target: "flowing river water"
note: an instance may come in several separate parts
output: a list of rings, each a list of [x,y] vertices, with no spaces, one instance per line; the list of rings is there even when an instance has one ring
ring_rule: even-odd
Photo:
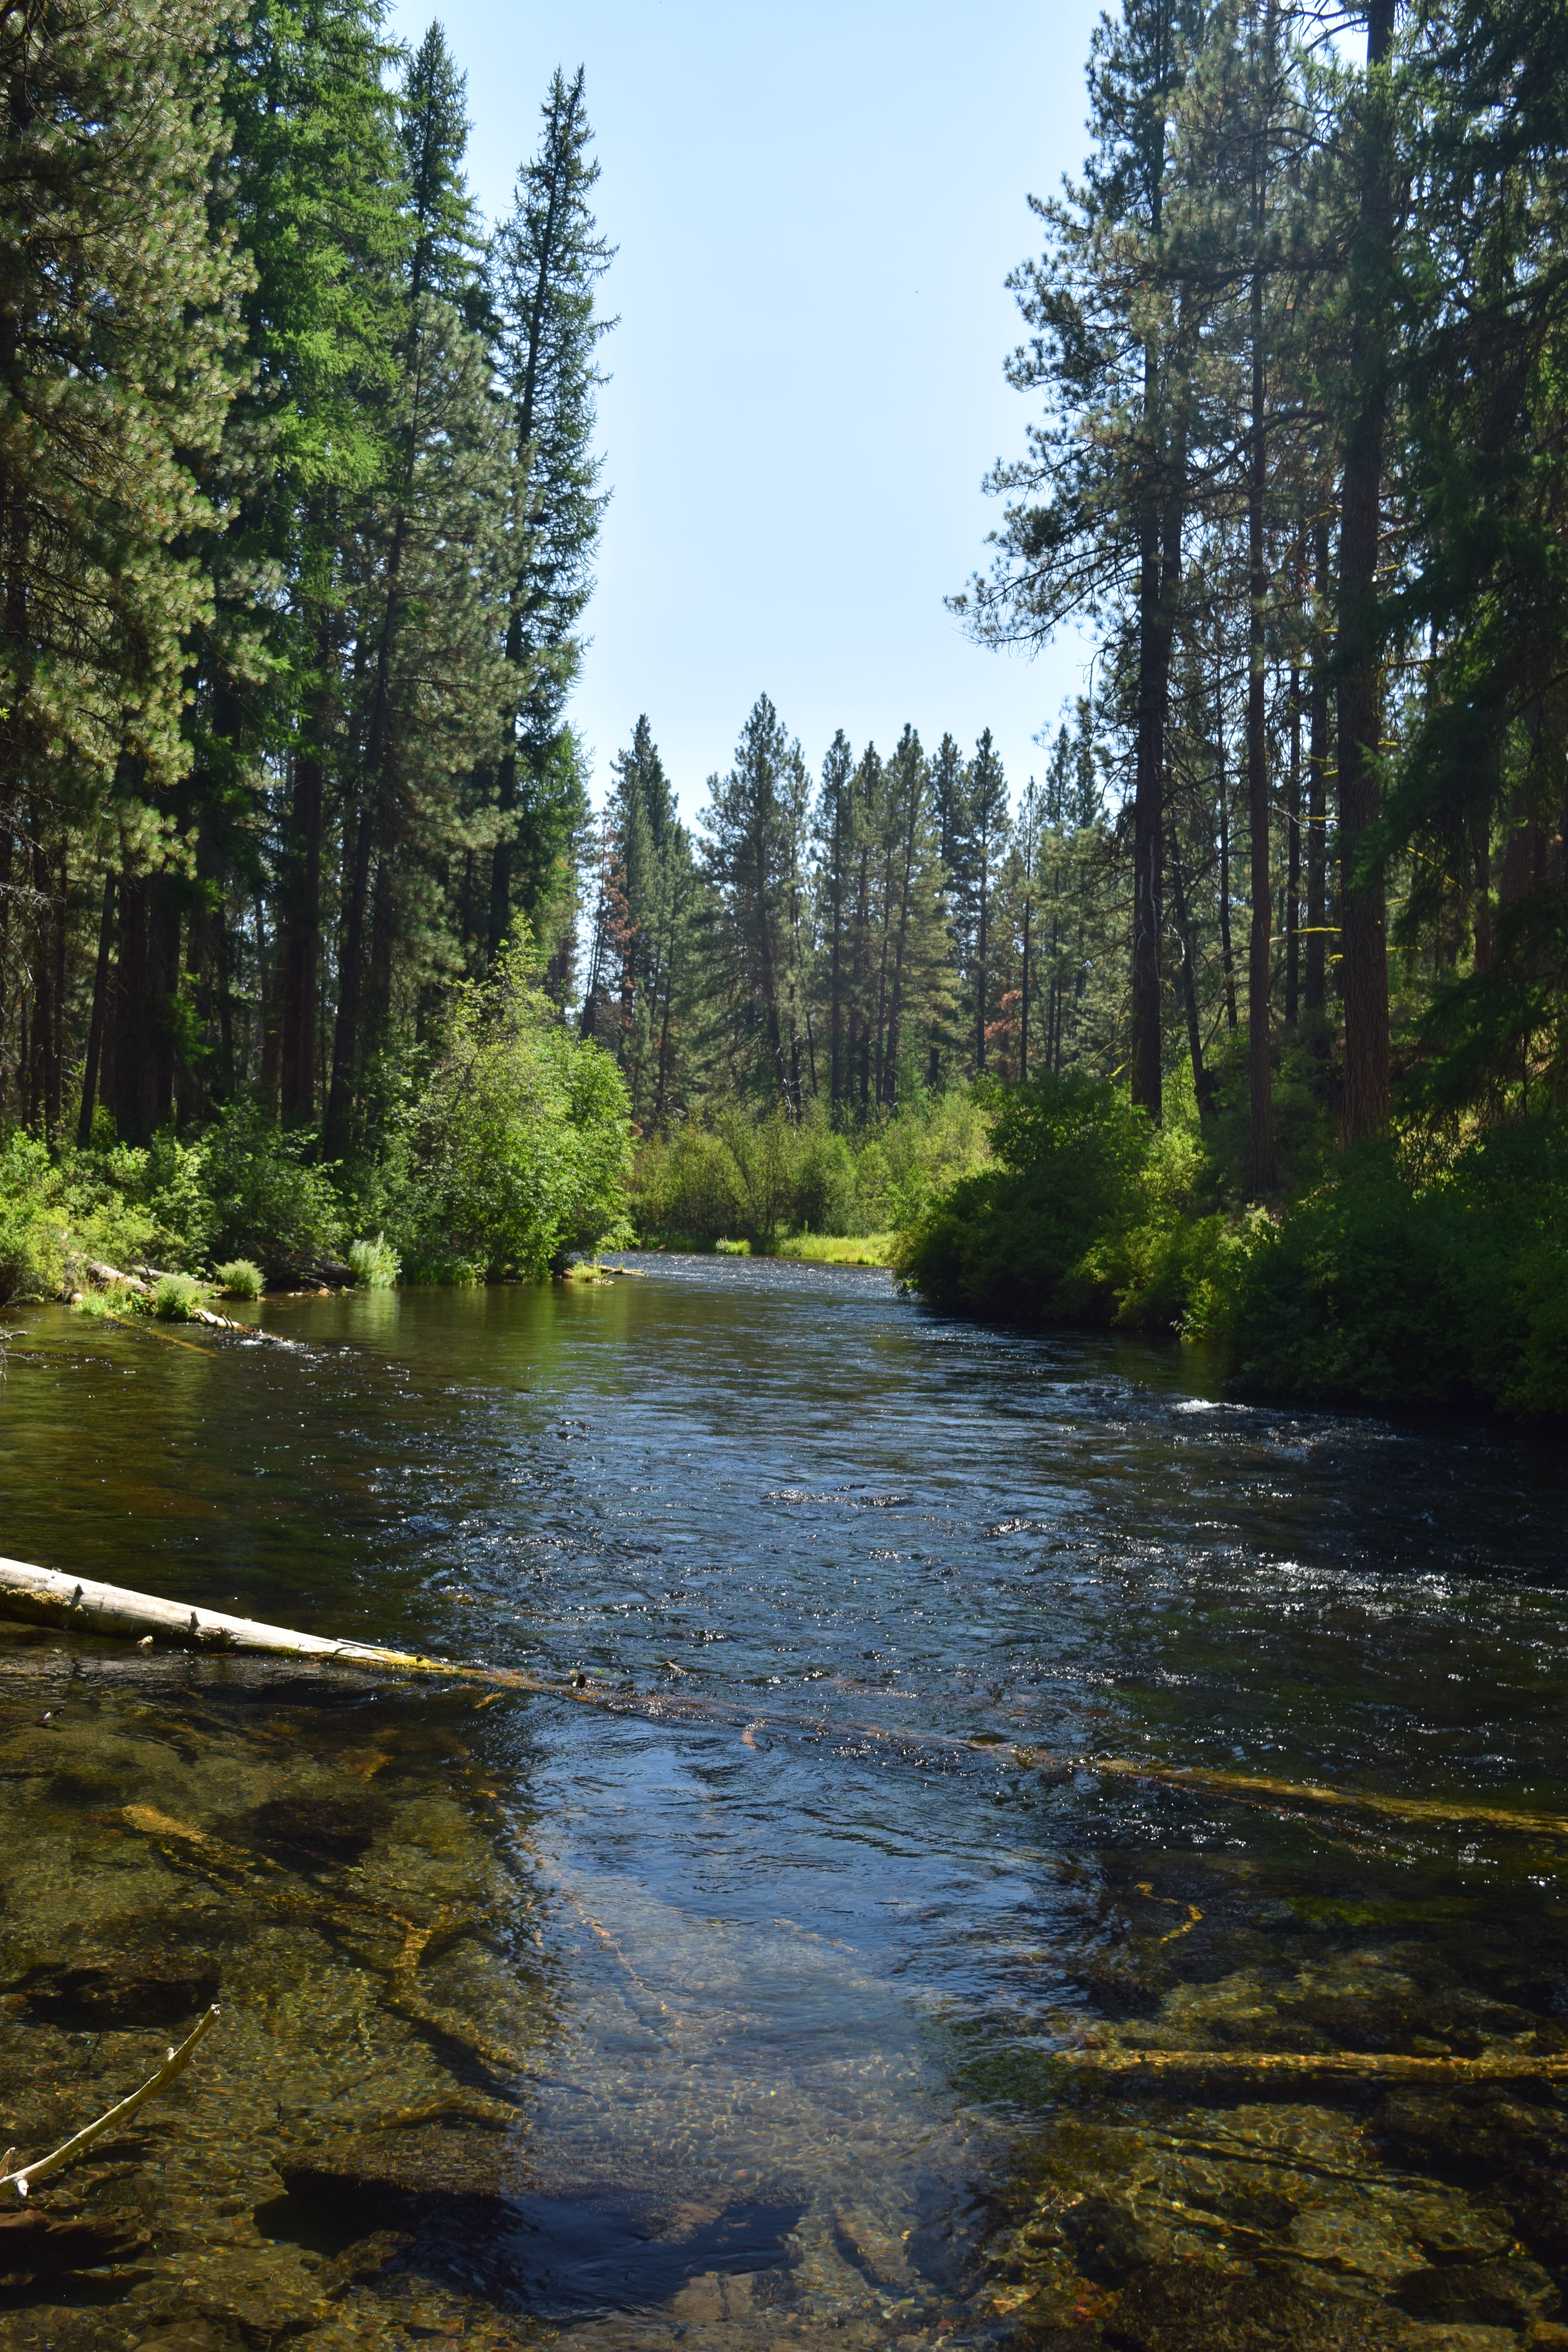
[[[569,2352],[1016,2345],[1030,2352],[1568,2347],[1568,1765],[1562,1742],[1568,1464],[1550,1442],[1456,1423],[1411,1425],[1228,1402],[1190,1353],[958,1325],[901,1300],[880,1271],[658,1256],[603,1284],[279,1300],[261,1311],[288,1349],[34,1310],[10,1317],[0,1410],[0,1549],[211,1607],[578,1679],[572,1698],[171,1653],[0,1626],[0,2128],[36,2156],[133,2088],[208,2000],[223,2016],[183,2082],[35,2193],[74,2266],[0,2235],[0,2346],[162,2352],[560,2344]],[[1186,2054],[1160,2071],[1107,2068],[1139,2050]]]

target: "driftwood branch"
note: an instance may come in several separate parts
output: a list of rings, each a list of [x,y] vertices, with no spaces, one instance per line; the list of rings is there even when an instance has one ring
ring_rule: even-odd
[[[142,2105],[184,2072],[196,2048],[220,2016],[216,2004],[204,2014],[183,2043],[169,2050],[165,2062],[144,2084],[49,2154],[0,2175],[0,2188],[12,2186],[25,2199],[32,2184],[73,2162],[88,2147],[127,2122]],[[15,2154],[7,2150],[6,2162]]]

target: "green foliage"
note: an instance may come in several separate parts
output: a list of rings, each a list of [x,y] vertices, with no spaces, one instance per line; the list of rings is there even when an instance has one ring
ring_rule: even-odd
[[[387,1289],[396,1286],[401,1272],[401,1263],[397,1251],[386,1242],[384,1234],[373,1240],[360,1238],[350,1244],[347,1256],[356,1287]]]
[[[1226,1215],[1208,1206],[1226,1181],[1207,1140],[1190,1126],[1153,1130],[1110,1086],[1069,1076],[1038,1080],[993,1097],[996,1166],[952,1184],[897,1241],[893,1261],[901,1277],[938,1306],[1030,1322],[1103,1324],[1215,1338],[1239,1386],[1256,1393],[1374,1406],[1479,1404],[1523,1419],[1568,1416],[1568,1119],[1559,1113],[1492,1129],[1449,1154],[1434,1150],[1431,1135],[1334,1153],[1320,1181],[1277,1217],[1259,1208]]]
[[[226,1112],[205,1140],[205,1175],[211,1213],[209,1249],[255,1260],[273,1281],[287,1277],[338,1250],[343,1238],[343,1213],[328,1169],[310,1162],[310,1137],[282,1129],[251,1107],[237,1106]]]
[[[1197,1138],[1189,1129],[1153,1129],[1119,1089],[1070,1071],[1013,1086],[990,1097],[996,1165],[951,1185],[897,1240],[891,1259],[901,1279],[937,1305],[1029,1322],[1108,1324],[1147,1329],[1188,1328],[1204,1318],[1226,1237],[1220,1216],[1194,1214],[1194,1199],[1205,1165]]]
[[[1391,1145],[1371,1143],[1346,1156],[1330,1179],[1275,1220],[1259,1220],[1227,1265],[1214,1315],[1241,1386],[1257,1392],[1374,1405],[1481,1403],[1519,1418],[1543,1420],[1568,1416],[1568,1125],[1558,1116],[1502,1127],[1471,1143],[1444,1167],[1413,1173]]]
[[[900,1244],[897,1264],[900,1276],[935,1302],[1041,1321],[1090,1319],[1106,1286],[1094,1252],[1133,1220],[1141,1176],[1150,1155],[1152,1132],[1143,1118],[1110,1086],[1071,1072],[1007,1089],[994,1098],[994,1167],[958,1181],[916,1221]]]
[[[238,1258],[214,1266],[214,1277],[222,1294],[228,1298],[253,1301],[260,1297],[264,1285],[262,1271],[252,1260]]]
[[[743,1236],[756,1248],[773,1250],[785,1234],[851,1235],[885,1232],[918,1213],[933,1190],[988,1157],[985,1121],[970,1094],[955,1091],[918,1100],[868,1130],[845,1134],[831,1130],[822,1108],[814,1106],[796,1120],[780,1105],[757,1114],[735,1105],[721,1110],[708,1123],[689,1122],[668,1139],[647,1140],[637,1153],[634,1205],[638,1232],[645,1239],[712,1244],[722,1234]]]
[[[489,981],[465,985],[418,1109],[410,1140],[401,1228],[394,1234],[405,1263],[422,1279],[542,1278],[574,1256],[617,1244],[628,1236],[626,1214],[630,1142],[626,1088],[611,1057],[599,1046],[569,1033],[541,986],[531,948],[516,941],[503,949]]]
[[[194,1320],[197,1311],[205,1305],[205,1296],[204,1286],[189,1276],[170,1273],[162,1276],[156,1286],[153,1301],[153,1312],[160,1319],[184,1322]]]
[[[0,1307],[57,1296],[64,1281],[69,1216],[66,1184],[42,1143],[24,1134],[13,1132],[0,1150]]]

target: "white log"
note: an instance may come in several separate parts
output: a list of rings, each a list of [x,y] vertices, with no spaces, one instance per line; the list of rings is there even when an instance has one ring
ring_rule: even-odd
[[[74,1630],[121,1637],[161,1639],[175,1645],[215,1651],[258,1651],[415,1671],[448,1673],[454,1670],[444,1662],[374,1644],[314,1635],[259,1622],[162,1600],[116,1586],[11,1559],[0,1559],[0,1614]]]

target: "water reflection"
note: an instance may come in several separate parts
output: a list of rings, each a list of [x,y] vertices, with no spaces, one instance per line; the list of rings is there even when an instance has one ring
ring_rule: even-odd
[[[174,2008],[218,1980],[226,2021],[210,2066],[98,2177],[64,2175],[50,2191],[62,2213],[136,2207],[143,2249],[91,2276],[14,2287],[0,2344],[516,2342],[541,2326],[596,2345],[1022,2340],[1163,2352],[1273,2340],[1304,2345],[1546,2343],[1568,2237],[1554,2200],[1563,2126],[1548,2077],[1321,2080],[1193,2072],[1146,2084],[1063,2072],[1063,2046],[1552,2063],[1568,2000],[1558,1841],[1458,1819],[1466,1807],[1566,1811],[1559,1726],[1565,1468],[1549,1447],[1488,1431],[1247,1410],[1219,1397],[1190,1354],[946,1326],[901,1302],[876,1271],[668,1259],[602,1288],[379,1294],[268,1307],[294,1348],[170,1344],[46,1312],[16,1320],[0,1432],[7,1551],[222,1606],[727,1702],[733,1721],[667,1723],[527,1699],[289,1685],[252,1667],[90,1656],[53,1639],[9,1641],[8,2135],[31,2147],[137,2077]],[[1019,1747],[1449,1801],[1442,1821],[1029,1768]],[[994,1742],[963,1763],[848,1735],[865,1720]]]

